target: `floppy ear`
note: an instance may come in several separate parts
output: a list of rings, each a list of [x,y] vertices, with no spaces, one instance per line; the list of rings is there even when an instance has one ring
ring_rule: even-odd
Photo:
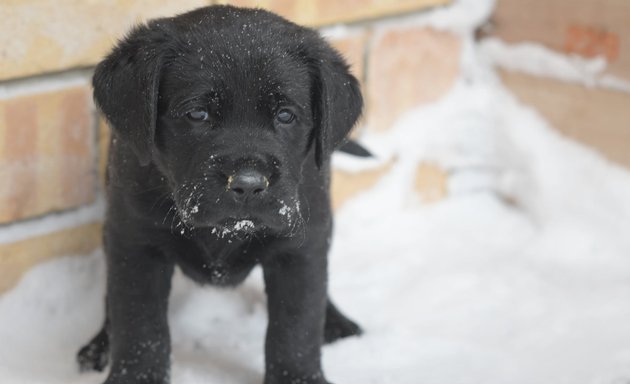
[[[141,165],[147,165],[151,161],[157,112],[157,104],[160,74],[163,61],[167,35],[158,20],[145,25],[137,26],[128,34],[96,68],[93,78],[94,97],[96,104],[109,122],[116,136],[130,146],[139,159]]]
[[[311,139],[315,141],[315,154],[317,166],[321,167],[326,157],[330,156],[344,141],[361,114],[363,106],[363,101],[358,81],[349,71],[349,68],[339,53],[325,43],[323,43],[316,52],[309,58],[313,79],[312,89],[313,111],[315,125]]]

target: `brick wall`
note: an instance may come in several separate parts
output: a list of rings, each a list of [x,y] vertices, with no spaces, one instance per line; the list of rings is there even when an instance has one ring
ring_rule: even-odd
[[[623,0],[497,0],[497,7],[492,21],[487,30],[491,38],[500,39],[505,45],[508,57],[498,61],[499,72],[504,83],[521,101],[536,108],[550,123],[564,135],[595,149],[612,162],[630,168],[630,87],[630,2]],[[523,43],[534,43],[548,50],[545,56],[527,59],[517,65],[509,57],[509,50],[518,50]],[[538,70],[545,66],[544,57],[555,61],[547,66],[551,68],[563,60],[569,64],[565,73],[553,70],[546,73]],[[590,63],[585,67],[601,67],[601,72],[585,70],[580,76],[568,76],[569,72],[580,72],[580,63]]]
[[[0,5],[0,161],[0,292],[9,288],[19,280],[20,275],[35,263],[61,255],[87,253],[100,247],[100,225],[103,213],[102,178],[108,133],[107,128],[97,114],[91,99],[90,79],[92,68],[131,25],[150,18],[176,14],[199,6],[220,3],[267,8],[300,23],[323,29],[334,45],[345,54],[363,87],[368,105],[362,128],[377,131],[387,130],[397,116],[420,103],[435,101],[449,91],[459,71],[460,39],[455,35],[416,25],[408,18],[425,12],[428,8],[447,4],[450,0],[259,0],[182,0],[178,1],[146,0],[65,0],[50,2],[35,0],[11,0]],[[336,208],[363,188],[369,188],[390,167],[392,163],[361,175],[336,170],[334,191]],[[428,165],[423,165],[418,171],[418,189],[426,192],[429,200],[444,195],[444,174]]]

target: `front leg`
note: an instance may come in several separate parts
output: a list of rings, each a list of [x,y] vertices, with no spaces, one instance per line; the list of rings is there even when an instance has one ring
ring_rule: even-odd
[[[170,339],[167,318],[167,307],[174,265],[149,247],[127,247],[119,246],[107,248],[108,274],[107,287],[110,347],[111,351],[111,369],[105,384],[169,384],[170,358]]]
[[[324,325],[327,301],[327,248],[313,249],[302,247],[305,253],[289,253],[275,256],[263,262],[263,266],[268,302],[269,321],[266,338],[265,351],[266,368],[264,384],[288,384],[292,383],[311,384],[326,384],[321,367],[321,348],[324,338]]]

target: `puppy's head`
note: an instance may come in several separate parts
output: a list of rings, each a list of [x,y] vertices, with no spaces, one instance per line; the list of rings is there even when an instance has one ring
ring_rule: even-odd
[[[215,5],[172,18],[156,20],[134,29],[96,69],[93,82],[96,103],[109,121],[119,142],[134,152],[140,165],[153,165],[163,173],[180,218],[191,227],[213,227],[220,231],[251,231],[265,227],[284,232],[294,226],[300,215],[298,188],[305,174],[313,175],[326,168],[331,152],[341,144],[361,113],[362,101],[358,84],[341,57],[312,30],[298,26],[268,12]]]

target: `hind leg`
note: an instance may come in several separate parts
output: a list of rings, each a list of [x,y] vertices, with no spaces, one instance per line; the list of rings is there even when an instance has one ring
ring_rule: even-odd
[[[363,332],[359,325],[349,319],[334,306],[329,297],[326,309],[326,315],[324,335],[324,339],[326,343],[330,343],[342,338],[357,335],[361,335]]]
[[[84,346],[80,349],[77,355],[77,361],[79,365],[80,371],[84,372],[89,371],[103,371],[109,362],[109,340],[106,329],[104,326],[96,336],[95,336]]]
[[[109,335],[108,337],[109,320],[106,314],[106,318],[100,331],[85,345],[80,349],[76,356],[80,371],[82,372],[95,371],[101,372],[106,368],[109,362]],[[107,306],[106,304],[106,312],[107,314]]]

